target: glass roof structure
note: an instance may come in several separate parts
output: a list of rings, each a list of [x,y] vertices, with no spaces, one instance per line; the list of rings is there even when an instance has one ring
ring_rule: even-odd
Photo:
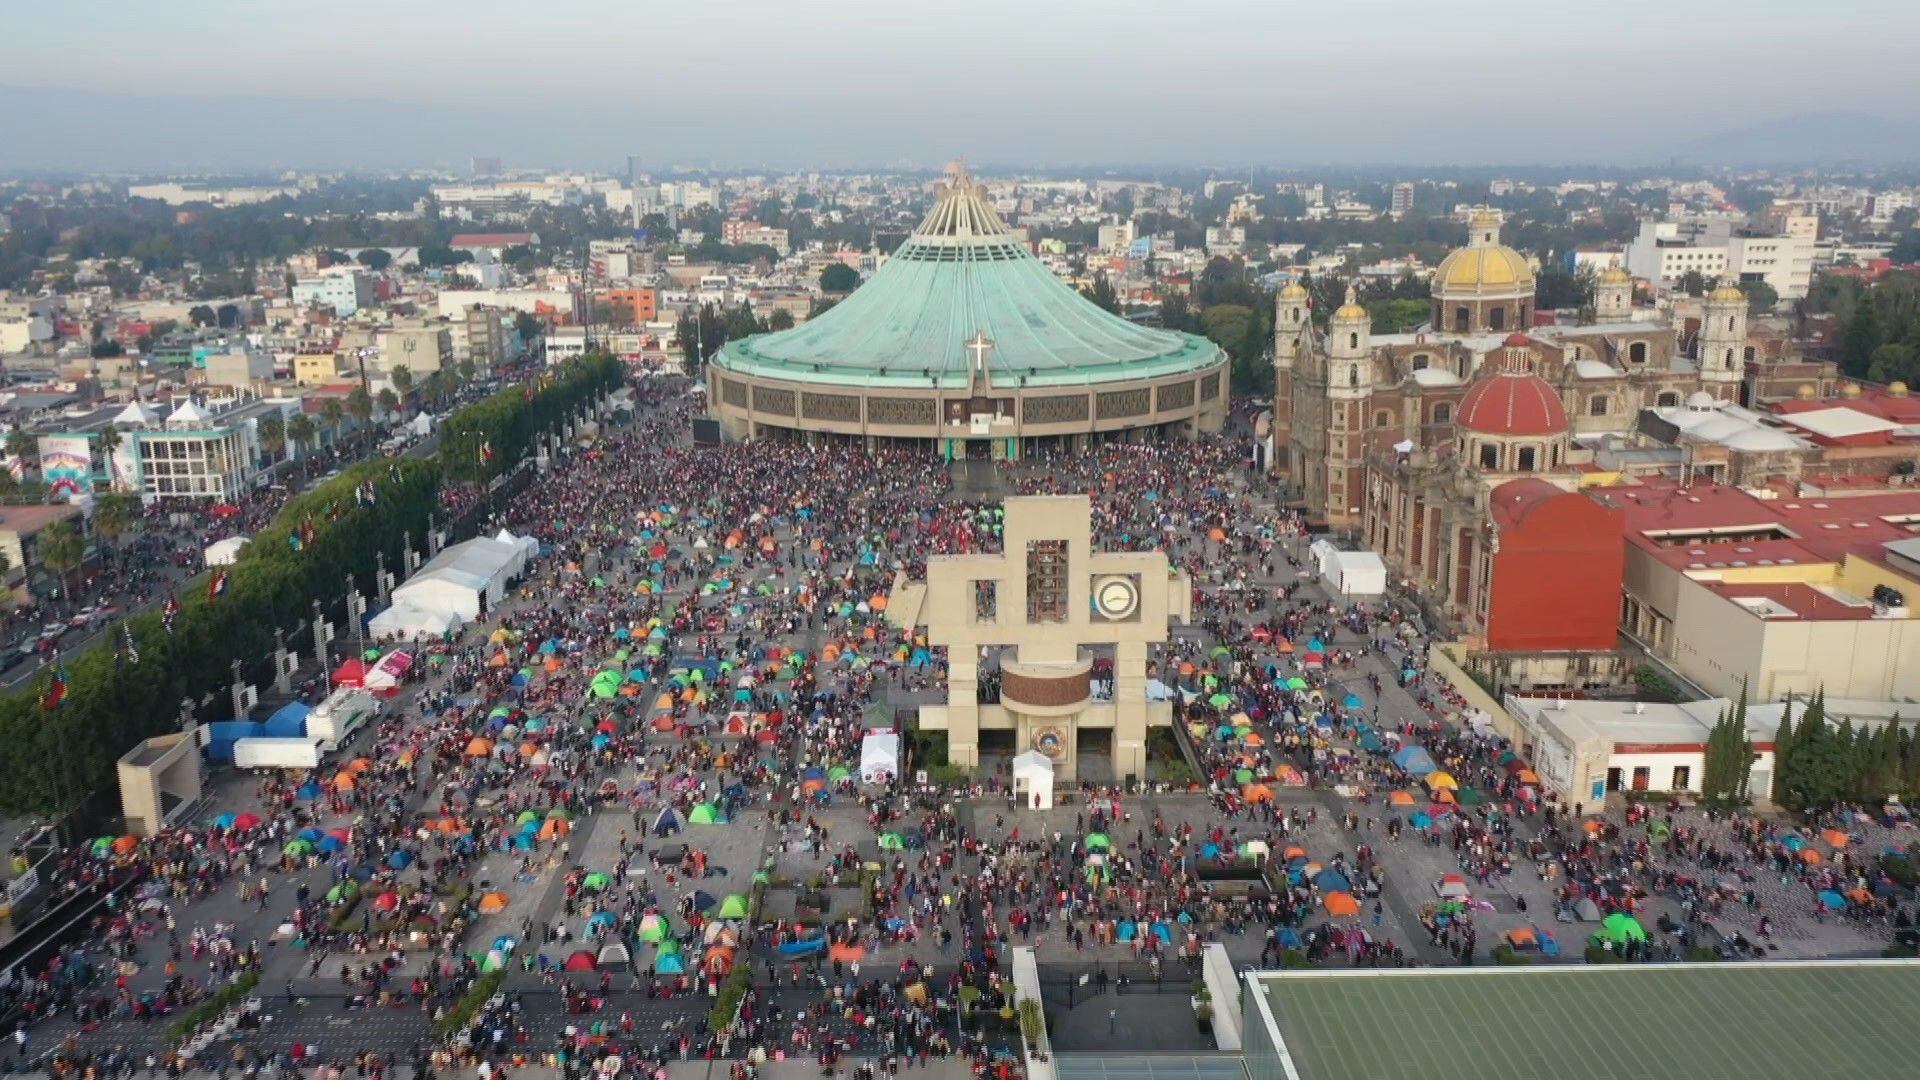
[[[950,166],[934,207],[907,241],[868,281],[831,309],[795,328],[727,343],[713,360],[720,368],[746,374],[803,382],[882,387],[968,387],[973,365],[982,364],[996,387],[1074,385],[1157,378],[1212,368],[1226,358],[1219,348],[1203,337],[1138,325],[1097,306],[1055,276],[1000,218],[979,188],[957,164]],[[968,348],[982,334],[991,346]]]

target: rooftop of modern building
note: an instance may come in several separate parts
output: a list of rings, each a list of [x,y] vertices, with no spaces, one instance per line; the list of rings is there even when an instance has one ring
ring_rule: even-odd
[[[1257,974],[1248,1000],[1249,1024],[1264,1024],[1269,1013],[1281,1042],[1280,1075],[1289,1080],[1421,1080],[1464,1068],[1479,1076],[1511,1078],[1577,1074],[1585,1080],[1695,1080],[1704,1075],[1737,1076],[1744,1080],[1796,1080],[1808,1076],[1907,1076],[1920,1049],[1920,1028],[1905,1019],[1920,1012],[1920,962],[1868,960],[1717,964],[1603,965],[1307,971]],[[1547,1042],[1524,1034],[1535,1029],[1555,1033]]]
[[[1763,498],[1739,488],[1704,481],[1683,485],[1677,480],[1660,476],[1642,483],[1593,490],[1594,497],[1625,511],[1628,542],[1683,570],[1693,562],[1757,565],[1839,561],[1850,554],[1882,559],[1887,542],[1912,538],[1920,528],[1920,488],[1831,497],[1783,496]]]

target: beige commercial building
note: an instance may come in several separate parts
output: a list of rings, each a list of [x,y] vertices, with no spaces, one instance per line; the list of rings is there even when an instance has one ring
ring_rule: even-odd
[[[949,650],[948,703],[921,708],[920,727],[947,733],[950,764],[978,767],[984,738],[1010,755],[1032,749],[1050,759],[1061,780],[1107,781],[1109,777],[1082,773],[1082,758],[1109,757],[1113,780],[1145,777],[1147,730],[1172,723],[1171,702],[1147,700],[1149,646],[1167,641],[1171,619],[1190,621],[1192,588],[1187,573],[1172,569],[1164,552],[1103,552],[1093,549],[1090,499],[1084,495],[1009,498],[1004,506],[1003,553],[930,557],[924,583],[897,578],[889,599],[888,618],[904,628],[925,627],[927,643]],[[998,700],[982,700],[982,659],[998,649]],[[1111,654],[1111,677],[1095,678],[1096,654]]]

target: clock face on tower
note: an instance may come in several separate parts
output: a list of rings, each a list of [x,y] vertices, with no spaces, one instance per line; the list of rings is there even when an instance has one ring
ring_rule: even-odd
[[[1092,590],[1093,609],[1100,618],[1111,621],[1125,620],[1133,616],[1139,605],[1139,587],[1131,577],[1115,575],[1095,579]]]
[[[1036,729],[1033,736],[1033,748],[1043,755],[1051,759],[1058,760],[1064,756],[1066,748],[1065,743],[1065,732],[1058,726],[1047,726]]]

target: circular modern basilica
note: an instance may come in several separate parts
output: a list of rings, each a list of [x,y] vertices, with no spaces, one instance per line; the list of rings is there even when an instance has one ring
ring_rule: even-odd
[[[949,458],[1014,458],[1049,449],[1081,448],[1092,442],[1192,435],[1221,428],[1228,405],[1227,357],[1203,337],[1142,326],[1105,311],[1056,277],[1000,218],[964,170],[952,165],[932,210],[898,251],[865,283],[839,304],[797,328],[729,342],[714,356],[708,371],[709,405],[728,438],[783,438],[910,441]]]

